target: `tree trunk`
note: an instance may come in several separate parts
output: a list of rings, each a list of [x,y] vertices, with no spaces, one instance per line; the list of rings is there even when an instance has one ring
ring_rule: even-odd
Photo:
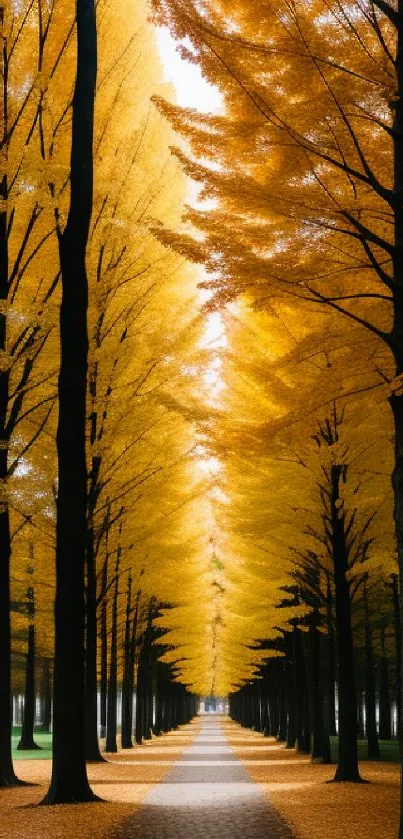
[[[121,742],[122,748],[132,748],[133,706],[134,676],[135,654],[135,645],[137,630],[139,595],[138,591],[132,629],[131,622],[131,601],[132,579],[129,575],[127,598],[124,649],[124,664],[122,684],[122,707],[121,730]]]
[[[336,718],[335,695],[335,644],[333,620],[333,598],[330,577],[328,572],[327,579],[326,612],[328,639],[327,650],[328,658],[326,671],[327,679],[326,693],[328,698],[328,716],[329,736],[336,736]]]
[[[152,636],[152,627],[154,604],[153,599],[150,604],[146,634],[145,655],[145,679],[144,702],[143,736],[146,741],[152,739],[153,709],[153,659]]]
[[[328,752],[327,744],[325,743],[326,737],[324,725],[323,700],[321,677],[320,646],[320,634],[318,629],[319,619],[318,615],[314,613],[310,618],[310,622],[308,638],[308,676],[307,680],[309,699],[311,728],[310,737],[310,749],[311,759],[313,763],[319,763],[324,762]]]
[[[164,673],[164,689],[163,710],[164,708],[163,717],[163,725],[162,730],[166,732],[170,731],[172,727],[172,713],[171,690],[171,685],[169,677],[167,674],[168,669],[166,665]]]
[[[35,626],[31,622],[28,627],[28,644],[26,664],[24,702],[24,707],[21,737],[17,747],[20,750],[38,750],[42,748],[36,744],[34,740],[35,704],[36,700],[35,685]]]
[[[323,634],[318,632],[319,640],[320,669],[321,677],[323,718],[323,734],[324,738],[323,763],[330,764],[331,762],[330,732],[331,730],[331,714],[330,710],[331,704],[329,694],[330,685],[333,690],[333,699],[334,697],[334,684],[330,678],[328,670],[329,666],[329,651],[328,647],[329,641],[329,637]]]
[[[136,744],[141,745],[143,739],[144,721],[144,691],[145,687],[144,678],[144,668],[141,659],[141,654],[140,652],[139,663],[137,673],[136,696],[135,734]]]
[[[139,662],[137,674],[136,698],[135,740],[140,745],[143,739],[151,739],[152,716],[150,714],[150,691],[151,669],[151,641],[152,623],[154,603],[152,599],[149,608],[147,622],[139,655]]]
[[[358,767],[357,740],[356,696],[353,644],[351,618],[350,585],[348,578],[348,556],[345,529],[345,517],[340,508],[340,485],[344,467],[337,464],[331,467],[331,526],[334,572],[336,637],[339,670],[338,687],[339,722],[339,759],[334,781],[339,782],[361,782]]]
[[[269,735],[277,738],[279,733],[279,712],[278,689],[278,673],[277,666],[273,665],[269,674],[269,682],[268,686],[269,692],[268,700],[269,706],[269,722],[270,726],[269,731]]]
[[[51,694],[51,675],[50,660],[46,658],[43,661],[42,679],[41,692],[43,707],[41,730],[46,733],[50,732],[52,711]]]
[[[390,399],[394,420],[395,440],[395,463],[392,478],[392,482],[394,494],[394,517],[396,530],[399,571],[399,581],[398,590],[399,602],[398,617],[396,624],[397,667],[398,689],[397,699],[398,703],[398,728],[400,759],[403,759],[403,732],[402,728],[403,712],[403,665],[402,658],[403,654],[402,637],[403,591],[403,395],[393,395]],[[401,330],[403,322],[403,285],[395,295],[395,320],[394,331]],[[403,839],[403,773],[401,773],[401,805],[399,835],[399,839]],[[397,373],[401,375],[403,371],[403,351],[397,366]],[[403,259],[403,217],[401,223],[401,246]],[[402,123],[401,130],[403,132],[403,108],[401,116]],[[403,147],[402,149],[402,168],[403,166]],[[403,281],[403,265],[401,275]],[[402,173],[402,187],[403,185],[403,171]],[[403,49],[403,42],[400,48]]]
[[[100,674],[100,734],[101,738],[106,737],[107,713],[107,692],[108,670],[108,642],[107,619],[107,608],[106,593],[108,578],[108,555],[106,555],[102,572],[102,589],[103,595],[101,603],[101,651]]]
[[[153,680],[152,675],[151,652],[151,648],[148,648],[146,679],[146,689],[144,699],[144,719],[143,736],[145,740],[152,740],[153,708]]]
[[[116,577],[112,610],[111,638],[110,645],[110,654],[109,677],[107,699],[107,721],[106,742],[105,751],[111,753],[117,753],[117,699],[117,634],[118,612],[118,586],[121,549],[118,548],[116,567]]]
[[[98,733],[97,682],[97,594],[96,567],[94,551],[94,537],[92,511],[90,509],[90,520],[87,525],[86,543],[87,541],[86,558],[87,575],[86,580],[86,637],[85,660],[85,750],[86,760],[90,762],[105,762],[99,748]]]
[[[392,735],[391,728],[391,707],[389,683],[389,665],[386,652],[385,635],[385,624],[381,625],[381,656],[379,664],[379,736],[381,740],[390,740]]]
[[[284,662],[281,667],[281,671],[278,675],[277,682],[277,690],[279,710],[279,725],[277,738],[280,743],[286,741],[287,733],[287,713],[286,690],[285,680],[286,680],[285,666]]]
[[[253,687],[252,695],[253,703],[253,729],[258,732],[261,732],[262,728],[262,704],[261,693],[259,684],[255,683]]]
[[[310,727],[308,703],[307,694],[304,651],[302,643],[301,632],[296,626],[293,633],[296,689],[295,694],[296,743],[296,750],[299,752],[309,754],[310,748]]]
[[[287,719],[286,749],[291,749],[295,747],[296,738],[295,717],[296,702],[295,701],[295,669],[293,661],[291,660],[286,664],[285,679],[285,691],[286,697]]]
[[[85,758],[85,664],[84,649],[85,627],[85,605],[84,601],[87,497],[87,475],[85,446],[86,428],[86,396],[88,348],[87,319],[88,293],[86,267],[86,249],[92,210],[93,186],[93,122],[97,61],[97,39],[94,0],[76,0],[77,30],[77,72],[72,108],[72,136],[70,182],[70,206],[66,226],[59,236],[62,295],[60,318],[61,357],[58,383],[59,409],[57,434],[58,484],[56,540],[55,656],[54,675],[53,752],[51,785],[43,803],[52,804],[92,801],[96,799],[88,783]]]
[[[11,675],[11,633],[10,610],[10,560],[11,552],[9,510],[7,502],[3,492],[0,509],[0,721],[0,787],[15,785],[20,783],[13,769],[11,744],[12,728]],[[8,52],[4,28],[5,4],[0,7],[1,49],[0,55],[2,84],[1,107],[2,130],[1,145],[2,170],[0,177],[0,300],[1,307],[0,318],[0,352],[7,352],[7,318],[5,309],[9,288],[9,261],[7,227],[8,223],[7,203],[8,199],[7,159],[8,153],[8,123],[7,119],[9,87],[8,70]],[[7,478],[8,454],[7,412],[9,399],[9,370],[0,371],[0,480],[3,486]]]
[[[266,666],[264,673],[264,675],[261,686],[261,726],[264,736],[270,736],[271,730],[271,711],[269,701],[269,690],[268,671]]]
[[[365,698],[367,750],[368,758],[376,760],[380,758],[380,754],[376,723],[376,705],[375,684],[374,661],[372,635],[372,631],[370,619],[368,599],[366,583],[364,583],[365,634],[365,648],[366,656],[365,664],[366,668],[365,681]]]
[[[163,667],[161,662],[157,659],[156,664],[155,693],[156,702],[155,707],[155,722],[153,728],[153,733],[158,736],[162,733],[164,721],[164,680]]]
[[[0,657],[0,787],[22,784],[16,776],[13,768],[11,744],[12,728],[11,679],[11,633],[10,610],[10,534],[9,513],[7,504],[3,502],[0,512]],[[0,439],[2,434],[3,417],[2,413],[4,381],[4,374],[0,373]],[[0,481],[7,472],[7,452],[0,449]],[[0,349],[2,345],[1,333],[4,316],[0,313]]]

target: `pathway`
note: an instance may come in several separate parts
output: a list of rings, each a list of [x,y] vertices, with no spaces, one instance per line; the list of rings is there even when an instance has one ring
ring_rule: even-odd
[[[158,785],[149,793],[138,812],[124,822],[114,835],[114,839],[294,839],[290,829],[270,804],[260,786],[254,783],[228,743],[222,722],[211,717],[202,717],[200,733]]]

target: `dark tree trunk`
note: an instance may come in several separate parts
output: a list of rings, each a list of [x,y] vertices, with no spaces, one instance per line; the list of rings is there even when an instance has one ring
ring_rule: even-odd
[[[12,759],[12,708],[11,685],[11,633],[10,610],[10,535],[9,512],[3,509],[0,514],[0,658],[0,787],[19,785],[23,783],[15,774]],[[7,463],[7,453],[0,450],[0,478],[6,473]],[[3,374],[0,374],[0,426],[2,422],[1,409],[2,404]],[[1,345],[1,329],[4,316],[0,314],[0,347]],[[0,437],[2,432],[0,427]]]
[[[273,665],[269,674],[269,695],[268,699],[269,705],[269,721],[270,727],[268,733],[272,736],[277,738],[279,733],[279,712],[278,689],[278,670],[276,665]]]
[[[367,740],[368,758],[376,760],[380,758],[380,754],[376,723],[376,702],[375,685],[374,662],[371,621],[369,611],[368,597],[366,584],[364,582],[365,633],[365,665],[366,669],[365,680],[365,697],[366,719],[366,734]]]
[[[164,725],[164,721],[165,685],[163,665],[158,659],[156,663],[155,696],[156,700],[155,713],[155,721],[153,729],[153,733],[158,736],[162,733]]]
[[[279,718],[278,741],[282,742],[286,741],[287,733],[287,713],[286,690],[285,682],[286,678],[284,662],[281,667],[281,672],[279,672],[276,682],[277,684],[277,690],[279,709]]]
[[[252,695],[253,707],[253,729],[259,733],[262,729],[262,713],[261,696],[260,685],[256,683],[253,687]]]
[[[52,711],[51,694],[51,665],[50,660],[46,658],[43,660],[42,679],[41,689],[42,703],[42,719],[41,730],[46,733],[50,732]]]
[[[109,676],[107,698],[107,722],[106,741],[105,752],[114,753],[118,752],[117,743],[117,665],[118,661],[117,656],[117,635],[118,613],[118,587],[121,549],[118,548],[116,567],[116,577],[112,609],[112,616],[110,646],[110,653]]]
[[[323,726],[324,745],[323,754],[323,763],[327,764],[331,763],[331,751],[330,742],[331,720],[329,690],[331,681],[328,674],[329,662],[329,652],[328,647],[329,641],[329,637],[321,633],[318,633],[319,637],[321,682],[322,688]],[[334,690],[334,683],[331,688]]]
[[[326,613],[328,637],[327,651],[328,657],[326,672],[327,678],[326,692],[328,699],[328,718],[329,736],[336,736],[336,717],[335,694],[335,649],[333,605],[333,598],[330,577],[328,573],[327,578]]]
[[[341,500],[340,487],[345,467],[338,465],[332,465],[330,474],[331,504],[330,523],[332,538],[335,592],[335,608],[336,638],[339,668],[338,689],[339,715],[339,759],[334,781],[343,781],[357,782],[361,780],[358,768],[357,741],[356,694],[353,644],[351,618],[350,585],[348,578],[348,552],[346,543],[345,516],[340,507]]]
[[[0,513],[0,660],[0,787],[20,784],[13,767],[12,756],[12,714],[11,691],[11,633],[10,610],[10,534],[9,511],[3,508]],[[4,432],[4,425],[5,413],[3,413],[5,383],[4,378],[4,373],[0,373],[0,439]],[[7,473],[7,452],[0,448],[0,480],[4,480]],[[5,323],[5,317],[0,312],[0,350],[3,345],[2,334]],[[0,248],[1,246],[1,230],[0,232]],[[0,287],[0,301],[2,296]],[[3,256],[0,252],[0,261]],[[2,214],[0,214],[0,226]]]
[[[3,499],[0,511],[0,721],[0,788],[20,783],[13,769],[11,743],[12,725],[11,680],[11,634],[10,611],[10,560],[11,552],[9,510],[7,500]],[[9,284],[9,262],[7,228],[8,220],[7,204],[8,198],[8,186],[7,173],[3,167],[0,182],[0,300],[1,305],[0,320],[0,352],[7,352],[7,319],[4,305],[8,298]],[[4,34],[6,5],[2,4],[0,9],[1,49],[0,55],[2,84],[1,109],[2,128],[1,133],[1,152],[2,162],[7,161],[8,147],[8,100],[9,90],[7,45]],[[9,399],[9,370],[0,371],[0,481],[4,484],[7,478],[9,435],[7,427],[7,414]]]
[[[129,579],[126,616],[124,668],[122,686],[122,719],[121,732],[122,748],[132,748],[133,712],[134,677],[135,659],[139,604],[141,594],[140,589],[137,593],[133,621],[132,625],[130,620],[131,610],[131,576]]]
[[[293,634],[294,647],[295,677],[295,709],[296,731],[296,751],[309,754],[310,748],[310,728],[308,702],[306,684],[305,661],[304,651],[302,643],[301,632],[298,628],[295,628]]]
[[[163,707],[163,723],[162,730],[166,732],[170,731],[172,727],[172,702],[171,687],[170,680],[167,674],[167,666],[164,670]]]
[[[154,660],[152,643],[153,629],[154,601],[151,599],[146,634],[146,642],[144,651],[145,655],[145,680],[144,703],[143,736],[146,741],[152,739],[153,711],[153,682]]]
[[[77,30],[77,71],[72,110],[72,136],[70,182],[70,207],[64,232],[59,231],[59,246],[62,292],[60,315],[61,358],[58,383],[59,409],[57,434],[58,480],[56,551],[55,645],[52,780],[44,803],[50,804],[91,801],[96,799],[88,783],[85,756],[85,605],[84,600],[87,498],[87,475],[85,446],[86,426],[86,396],[88,348],[87,319],[88,293],[86,267],[86,250],[92,210],[93,186],[93,122],[97,61],[97,39],[94,0],[76,0]]]
[[[31,622],[28,627],[28,645],[26,663],[24,700],[24,707],[21,737],[17,747],[20,750],[37,750],[42,748],[35,743],[34,738],[35,706],[36,699],[35,686],[35,626]]]
[[[268,671],[266,666],[264,673],[263,679],[261,685],[261,729],[265,736],[270,736],[271,723],[270,716],[269,693]]]
[[[108,578],[108,554],[104,562],[102,573],[102,589],[101,612],[101,650],[100,673],[100,735],[103,739],[106,735],[107,715],[107,693],[108,671],[108,639],[107,616],[107,608],[106,593]]]
[[[294,662],[291,656],[285,667],[285,688],[287,715],[287,723],[286,746],[287,749],[291,749],[295,747],[296,737],[296,722],[295,718],[296,704],[295,697],[296,693],[295,672]]]
[[[390,740],[392,735],[391,728],[391,706],[389,682],[389,664],[386,652],[385,635],[385,624],[381,625],[381,648],[382,652],[379,664],[379,736],[381,740]]]
[[[153,712],[153,679],[152,656],[151,643],[148,649],[147,664],[146,686],[145,701],[144,727],[143,734],[145,740],[152,740]]]
[[[171,708],[172,708],[171,712],[172,728],[175,730],[178,726],[178,700],[176,686],[174,683],[171,683],[171,693],[172,703]]]
[[[132,738],[133,695],[133,668],[131,665],[131,632],[132,590],[132,578],[129,574],[127,591],[125,625],[122,688],[121,732],[121,742],[122,748],[129,749],[133,747]]]
[[[153,599],[150,603],[147,620],[147,625],[145,629],[139,655],[139,662],[137,674],[136,698],[135,740],[140,745],[143,739],[150,739],[152,735],[152,709],[150,709],[150,689],[151,691],[151,706],[152,704],[152,689],[151,656],[152,622],[153,616],[154,602]]]
[[[395,463],[392,478],[394,494],[394,517],[396,530],[399,571],[399,585],[395,584],[396,596],[398,589],[399,605],[395,621],[397,656],[397,678],[398,730],[400,759],[403,760],[403,664],[402,659],[403,653],[402,634],[403,594],[403,396],[395,394],[390,399],[394,419],[395,441]],[[395,319],[394,330],[396,343],[400,345],[403,320],[403,210],[402,208],[399,229],[401,257],[402,262],[400,273],[402,285],[395,292]],[[401,155],[402,172],[400,180],[403,189],[403,105],[399,103],[400,121],[399,130],[400,134],[399,141],[402,146]],[[403,771],[401,777],[401,807],[400,816],[399,839],[403,839]],[[399,65],[403,88],[403,69],[401,56],[403,49],[403,28],[400,39]],[[403,346],[397,360],[397,374],[403,375]]]
[[[142,661],[142,656],[140,650],[139,663],[137,671],[136,696],[135,732],[135,739],[137,744],[141,745],[143,739],[144,721],[144,692],[145,688],[144,671],[144,667]]]
[[[86,543],[87,541],[86,558],[87,573],[86,578],[86,637],[85,660],[85,753],[87,762],[104,762],[99,746],[98,735],[97,680],[97,593],[96,566],[94,550],[94,535],[91,509],[90,514],[90,521],[87,525]]]
[[[319,763],[324,762],[329,755],[329,749],[324,724],[324,712],[321,673],[320,648],[320,634],[318,628],[320,619],[318,615],[314,613],[310,618],[310,622],[308,638],[308,668],[307,681],[309,698],[311,726],[310,739],[310,749],[311,759],[313,763]]]
[[[401,630],[399,594],[399,585],[397,575],[392,575],[392,589],[394,613],[394,628],[395,650],[395,671],[396,675],[395,682],[395,688],[397,715],[397,726],[398,738],[399,736],[400,728],[401,688],[401,672],[400,649]],[[401,748],[401,758],[403,753]]]
[[[251,710],[250,695],[249,684],[244,689],[243,715],[244,719],[244,727],[250,727],[251,723]]]

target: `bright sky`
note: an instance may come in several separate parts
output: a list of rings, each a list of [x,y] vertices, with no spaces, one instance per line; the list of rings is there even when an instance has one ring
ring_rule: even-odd
[[[222,109],[222,98],[219,90],[204,80],[198,67],[183,60],[176,50],[176,43],[166,27],[162,27],[157,29],[157,38],[164,69],[166,80],[172,82],[176,90],[178,104],[184,107],[193,107],[204,113],[216,112]]]
[[[174,85],[176,92],[176,102],[183,107],[191,107],[205,113],[223,111],[223,101],[219,90],[204,80],[198,67],[183,60],[176,50],[176,41],[171,37],[168,28],[157,28],[157,40],[163,64],[165,79]],[[204,373],[204,384],[207,391],[207,399],[212,405],[216,405],[225,386],[221,376],[222,359],[214,356],[214,350],[226,347],[227,341],[224,322],[220,313],[215,311],[207,316],[205,329],[201,345],[205,348],[209,347],[213,352],[213,356]],[[217,474],[221,467],[216,458],[206,458],[204,448],[200,446],[199,468],[212,474]],[[191,184],[189,202],[197,206],[200,187],[196,184]],[[205,292],[200,291],[201,302],[205,301]],[[204,209],[206,209],[206,202],[203,203]]]

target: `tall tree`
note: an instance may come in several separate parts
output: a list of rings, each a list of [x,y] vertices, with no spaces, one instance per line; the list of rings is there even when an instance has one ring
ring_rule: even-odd
[[[60,314],[61,362],[58,384],[59,414],[57,433],[58,474],[56,569],[53,757],[51,785],[43,803],[52,804],[96,799],[88,783],[85,759],[84,633],[85,629],[84,580],[86,536],[86,512],[87,476],[85,442],[86,428],[86,398],[88,345],[87,328],[87,313],[88,297],[86,263],[86,250],[92,210],[93,190],[93,126],[97,63],[97,37],[94,0],[76,0],[77,68],[72,110],[72,136],[70,182],[70,204],[66,227],[58,230],[62,291],[62,298]]]

